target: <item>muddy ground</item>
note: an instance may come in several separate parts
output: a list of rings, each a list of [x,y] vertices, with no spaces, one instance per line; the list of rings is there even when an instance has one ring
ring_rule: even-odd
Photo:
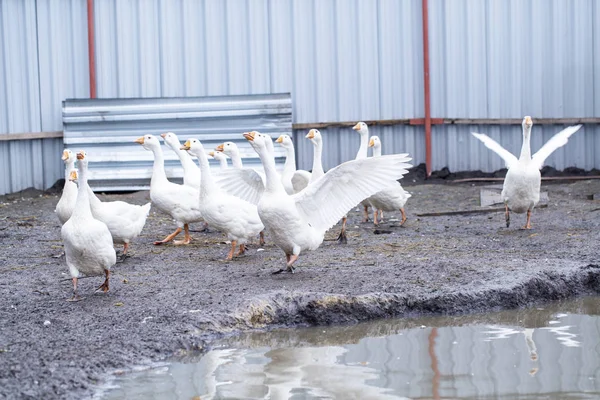
[[[406,207],[409,219],[404,228],[388,218],[400,215],[386,213],[386,223],[378,229],[360,222],[361,214],[356,210],[349,215],[349,243],[343,247],[334,241],[338,228],[331,229],[323,246],[315,252],[301,254],[296,274],[270,275],[284,264],[284,254],[268,242],[262,252],[254,244],[246,255],[231,262],[222,261],[229,249],[221,234],[193,232],[194,244],[184,247],[152,245],[152,241],[170,233],[175,226],[169,218],[153,209],[141,236],[131,246],[132,257],[115,266],[109,293],[93,293],[103,278],[93,277],[80,280],[80,292],[86,299],[77,303],[66,302],[72,288],[64,258],[54,258],[61,253],[60,225],[53,211],[58,198],[56,194],[29,193],[0,199],[0,398],[89,398],[109,374],[120,373],[132,365],[148,363],[210,346],[210,340],[224,333],[282,325],[347,323],[374,318],[436,313],[455,314],[518,307],[600,291],[600,201],[587,198],[600,192],[600,180],[542,184],[542,191],[549,191],[549,206],[534,210],[531,231],[517,229],[525,223],[524,215],[513,214],[511,229],[505,228],[503,212],[464,215],[418,216],[423,213],[479,208],[479,192],[482,184],[424,184],[405,186],[413,195]],[[130,194],[101,196],[105,199],[120,199],[141,204],[149,200],[147,191]]]

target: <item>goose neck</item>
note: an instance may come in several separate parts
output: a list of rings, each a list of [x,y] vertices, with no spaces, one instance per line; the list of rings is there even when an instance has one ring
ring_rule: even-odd
[[[284,175],[289,176],[291,176],[296,171],[295,150],[293,146],[289,146],[291,147],[285,147],[286,154],[286,158],[283,170]]]
[[[153,167],[153,171],[151,179],[151,186],[167,181],[164,165],[164,158],[163,153],[160,147],[152,147],[151,151],[153,152],[154,160]]]
[[[531,131],[531,127],[527,128],[528,127],[524,127],[523,130],[523,142],[521,150],[520,159],[521,160],[530,160],[531,158],[530,136]]]
[[[272,193],[281,191],[285,192],[284,186],[278,176],[276,169],[274,156],[269,152],[264,149],[258,153],[262,162],[265,171],[266,183],[265,190]]]
[[[322,142],[317,142],[315,145],[313,159],[312,175],[318,178],[319,177],[324,175],[324,171],[322,163]]]
[[[72,216],[79,218],[83,217],[86,218],[93,218],[92,215],[90,206],[89,193],[91,190],[88,185],[87,174],[87,168],[80,161],[78,171],[78,189],[76,201]]]
[[[356,159],[362,159],[367,158],[368,154],[368,147],[369,135],[368,131],[359,131],[360,137],[360,146],[356,156]]]

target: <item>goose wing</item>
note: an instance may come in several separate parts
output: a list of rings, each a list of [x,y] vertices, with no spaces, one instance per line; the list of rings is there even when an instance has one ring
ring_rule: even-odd
[[[498,143],[487,135],[471,132],[473,136],[480,140],[486,147],[493,151],[497,154],[504,159],[506,167],[509,168],[518,162],[518,158],[511,153],[505,149]]]
[[[308,186],[311,177],[311,173],[307,171],[301,170],[296,170],[292,178],[292,185],[295,194],[299,192]]]
[[[571,126],[566,128],[555,135],[538,150],[532,157],[532,161],[540,170],[543,166],[544,162],[555,150],[564,145],[568,142],[569,137],[579,130],[582,125],[580,124],[575,126]]]
[[[240,169],[231,169],[223,170],[213,174],[214,178],[218,185],[224,192],[236,197],[240,198],[252,204],[257,205],[265,189],[265,185],[262,176],[256,171],[249,168],[244,168]]]
[[[295,201],[298,210],[315,229],[325,231],[333,226],[351,209],[364,199],[383,189],[397,184],[397,180],[403,176],[412,165],[407,163],[412,159],[406,154],[397,154],[350,161],[344,163],[330,170],[323,176],[309,185],[302,191],[292,196]]]

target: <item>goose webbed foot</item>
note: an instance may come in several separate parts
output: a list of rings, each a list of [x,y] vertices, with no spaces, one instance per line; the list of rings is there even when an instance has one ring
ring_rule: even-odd
[[[161,241],[156,241],[152,244],[157,245],[161,245],[169,242],[173,240],[182,230],[182,228],[178,227],[175,231],[166,237]]]
[[[342,219],[342,227],[339,235],[337,239],[337,242],[340,244],[347,244],[346,227],[347,218],[345,215]]]
[[[78,295],[77,286],[77,278],[72,278],[73,286],[73,296],[70,298],[65,301],[73,302],[76,302],[82,300],[82,298]]]
[[[403,226],[404,224],[407,220],[406,214],[404,208],[400,208],[401,216],[402,216],[400,226]]]
[[[96,290],[96,292],[101,291],[105,293],[109,291],[109,278],[110,272],[109,270],[105,270],[105,280],[102,285],[99,286]]]
[[[245,254],[246,248],[244,244],[242,244],[239,246],[239,250],[237,254],[235,255],[240,256],[244,254]]]
[[[340,244],[347,244],[347,237],[345,231],[346,230],[342,230],[339,235],[337,239],[337,242]]]
[[[174,244],[177,245],[186,245],[190,243],[192,239],[189,232],[189,226],[188,224],[184,224],[184,229],[185,233],[184,240],[180,241],[174,241]]]
[[[362,222],[365,223],[369,222],[368,206],[364,206],[363,204],[363,218]]]
[[[284,272],[289,273],[295,273],[295,269],[293,265],[298,259],[298,255],[292,254],[291,255],[287,254],[286,255],[286,269],[281,269],[272,273],[272,275],[274,275],[279,274]]]
[[[528,209],[527,214],[526,224],[522,229],[528,230],[532,229],[530,220],[531,216],[531,210],[529,210]]]
[[[281,274],[282,273],[290,273],[294,274],[296,270],[295,267],[291,266],[287,266],[286,269],[280,269],[276,271],[271,273],[273,275]]]
[[[233,258],[234,253],[237,246],[237,241],[233,240],[231,242],[231,248],[225,260],[226,261],[231,261]]]

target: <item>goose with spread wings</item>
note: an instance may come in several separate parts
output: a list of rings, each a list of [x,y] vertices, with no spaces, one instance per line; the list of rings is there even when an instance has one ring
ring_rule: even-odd
[[[323,241],[325,232],[337,223],[341,217],[362,200],[383,189],[397,184],[396,180],[401,178],[411,166],[408,162],[412,159],[406,154],[392,155],[346,162],[328,171],[323,177],[307,186],[303,191],[293,195],[288,195],[276,172],[274,156],[268,145],[270,138],[255,131],[243,133],[262,161],[266,176],[266,188],[258,203],[258,213],[273,242],[286,253],[286,268],[275,272],[294,272],[294,265],[301,251],[316,250]]]
[[[506,227],[510,227],[510,211],[518,213],[527,213],[526,225],[522,229],[531,229],[531,213],[540,198],[541,175],[540,171],[545,161],[554,151],[568,142],[569,137],[580,129],[582,125],[571,126],[561,131],[555,135],[532,156],[530,145],[531,132],[533,124],[531,117],[525,116],[522,123],[523,141],[519,159],[495,141],[486,135],[472,132],[473,136],[482,141],[484,145],[504,159],[508,170],[504,182],[501,196],[505,206]]]

